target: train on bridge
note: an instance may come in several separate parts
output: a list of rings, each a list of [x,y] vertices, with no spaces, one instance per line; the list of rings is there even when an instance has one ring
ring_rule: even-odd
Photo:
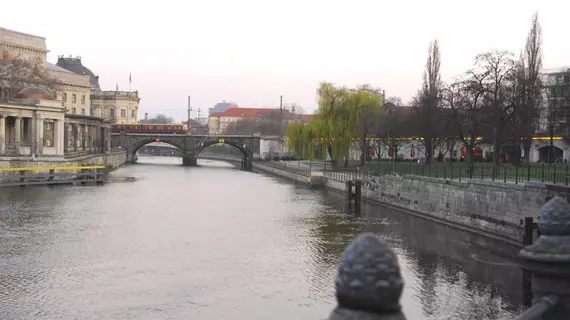
[[[114,124],[111,129],[111,133],[119,133],[124,132],[129,133],[152,134],[186,134],[188,131],[185,125],[181,124]]]

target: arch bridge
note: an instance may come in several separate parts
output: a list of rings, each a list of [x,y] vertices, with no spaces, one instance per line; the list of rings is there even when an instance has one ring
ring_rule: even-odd
[[[237,148],[243,156],[242,166],[242,170],[248,171],[252,171],[252,161],[254,153],[259,153],[260,145],[260,135],[198,135],[176,134],[130,133],[125,131],[118,133],[112,133],[111,138],[111,144],[112,148],[121,148],[127,151],[127,162],[133,163],[136,159],[135,155],[140,148],[152,142],[160,142],[167,143],[175,147],[181,151],[183,155],[183,166],[195,166],[197,163],[197,157],[203,150],[212,145],[219,144],[225,144]]]

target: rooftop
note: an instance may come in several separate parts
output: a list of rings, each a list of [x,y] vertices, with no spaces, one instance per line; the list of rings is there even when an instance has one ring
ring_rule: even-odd
[[[63,68],[76,74],[89,76],[89,80],[92,88],[96,89],[100,89],[98,79],[99,77],[94,74],[91,70],[86,67],[82,65],[81,57],[74,57],[68,56],[70,57],[59,56],[56,66]]]
[[[73,72],[48,62],[46,62],[46,66],[48,70],[50,70],[62,72],[73,74]]]

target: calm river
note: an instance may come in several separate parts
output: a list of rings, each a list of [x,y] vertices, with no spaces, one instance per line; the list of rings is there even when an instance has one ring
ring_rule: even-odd
[[[408,319],[508,319],[521,310],[521,272],[487,248],[509,252],[513,249],[397,211],[366,204],[359,216],[343,213],[342,197],[320,191],[313,191],[279,179],[237,170],[222,162],[201,161],[202,166],[195,168],[181,167],[181,158],[140,157],[140,164],[123,167],[110,174],[110,182],[101,186],[53,187],[0,189],[0,319],[227,319],[235,320],[270,319],[274,320],[325,319],[334,305],[334,277],[338,260],[347,243],[361,232],[372,231],[386,238],[398,253],[406,283],[402,303]]]

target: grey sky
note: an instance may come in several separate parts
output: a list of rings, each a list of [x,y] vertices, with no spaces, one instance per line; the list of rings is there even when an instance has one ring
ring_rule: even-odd
[[[420,85],[429,42],[435,38],[441,42],[443,79],[448,79],[470,68],[475,54],[495,49],[511,50],[517,54],[524,44],[533,12],[538,10],[543,30],[544,67],[570,66],[570,44],[566,41],[567,15],[570,5],[567,1],[484,0],[474,1],[408,1],[354,0],[350,1],[318,0],[256,1],[252,0],[152,1],[29,1],[3,1],[1,27],[46,37],[50,61],[55,63],[59,54],[81,56],[84,64],[99,76],[102,89],[114,89],[117,81],[121,90],[128,90],[128,73],[132,71],[133,89],[139,90],[142,97],[140,115],[167,110],[166,114],[179,119],[185,118],[187,95],[191,94],[194,109],[201,107],[203,116],[207,108],[222,100],[235,101],[242,107],[259,107],[278,106],[280,93],[284,95],[284,102],[297,102],[310,112],[316,108],[316,88],[319,82],[326,81],[349,86],[366,83],[385,89],[388,96],[399,96],[408,102]]]

